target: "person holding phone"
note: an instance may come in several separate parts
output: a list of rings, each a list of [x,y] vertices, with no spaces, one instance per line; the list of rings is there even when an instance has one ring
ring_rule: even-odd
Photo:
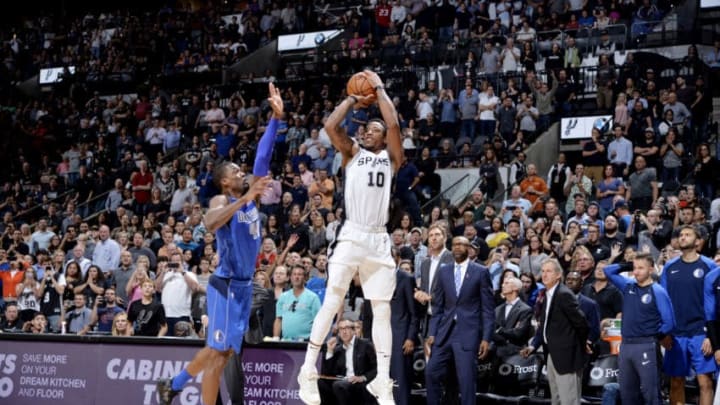
[[[64,317],[64,307],[62,298],[66,287],[66,281],[64,275],[57,272],[49,265],[45,267],[42,283],[42,294],[40,300],[40,311],[46,316],[49,331],[55,333],[60,333],[62,328],[62,321]]]
[[[169,333],[173,333],[175,324],[181,321],[191,322],[191,312],[192,296],[194,292],[198,290],[199,286],[196,275],[186,270],[182,260],[182,256],[179,250],[177,250],[171,254],[169,263],[167,265],[167,270],[160,276],[162,281],[159,285],[161,293],[161,299],[165,312]]]

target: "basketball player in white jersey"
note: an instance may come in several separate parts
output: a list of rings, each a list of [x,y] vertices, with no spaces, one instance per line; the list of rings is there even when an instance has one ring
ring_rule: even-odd
[[[385,227],[388,222],[392,177],[404,160],[400,130],[396,111],[377,74],[367,70],[363,73],[376,91],[376,95],[366,96],[350,95],[340,103],[326,121],[325,128],[335,148],[342,154],[345,179],[345,220],[339,231],[329,261],[329,278],[324,302],[314,321],[305,360],[298,376],[300,398],[306,404],[319,405],[321,401],[318,388],[316,363],[321,346],[330,329],[334,315],[338,313],[344,303],[344,298],[353,276],[358,272],[362,285],[364,297],[371,301],[373,312],[372,336],[377,356],[377,377],[365,387],[378,401],[379,405],[394,405],[392,382],[389,375],[392,338],[390,319],[390,303],[395,287],[395,263],[391,254],[391,243]],[[373,119],[368,122],[365,133],[360,135],[363,147],[354,142],[340,125],[354,104],[360,102],[367,105],[376,97],[383,120]]]

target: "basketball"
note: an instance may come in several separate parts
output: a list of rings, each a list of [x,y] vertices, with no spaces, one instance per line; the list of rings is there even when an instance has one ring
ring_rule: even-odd
[[[371,85],[363,73],[360,72],[355,74],[351,77],[347,83],[346,90],[348,95],[365,96],[371,95],[375,93],[375,89]]]

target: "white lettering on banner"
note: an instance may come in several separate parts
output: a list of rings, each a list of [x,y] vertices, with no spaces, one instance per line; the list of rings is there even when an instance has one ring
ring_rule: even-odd
[[[286,363],[276,362],[244,362],[242,366],[245,373],[245,386],[244,391],[246,404],[263,405],[272,405],[284,403],[286,401],[273,401],[276,400],[299,400],[298,391],[285,388],[273,388],[275,382],[273,377],[282,375],[285,371]]]
[[[619,375],[619,369],[614,369],[610,368],[604,369],[600,367],[595,367],[591,369],[590,376],[591,379],[596,380],[603,378],[617,378]]]
[[[17,355],[13,354],[0,353],[0,371],[5,374],[11,374],[15,372],[16,363],[17,359]]]
[[[272,377],[268,375],[246,375],[245,378],[245,382],[246,384],[255,385],[271,385],[272,383]]]
[[[5,398],[9,397],[12,392],[14,387],[14,383],[10,377],[5,376],[5,377],[0,378],[0,398]]]
[[[16,368],[17,355],[13,354],[0,353],[0,371],[4,374],[12,374],[15,372]],[[8,376],[2,376],[0,379],[0,398],[8,398],[13,392],[15,385],[13,379]]]
[[[26,376],[24,375],[20,377],[20,385],[25,386],[43,386],[65,388],[73,388],[82,389],[86,388],[86,380],[82,379],[74,378],[52,377],[44,377]]]
[[[126,359],[114,358],[107,362],[106,370],[106,374],[108,378],[115,380],[155,381],[162,378],[170,378],[180,373],[189,363],[189,361],[155,360],[143,359]],[[201,377],[199,376],[195,379],[199,382]]]
[[[45,354],[43,357],[43,363],[60,364],[67,364],[67,355],[49,354]]]
[[[21,373],[24,374],[52,375],[55,375],[57,372],[57,367],[53,366],[35,365],[31,365],[23,364],[21,367]]]
[[[60,368],[68,364],[68,355],[52,353],[24,353],[21,358],[22,362],[19,368],[20,374],[17,396],[21,397],[47,399],[65,399],[66,389],[73,389],[84,390],[87,386],[87,381],[81,378],[63,377],[55,377],[65,371]],[[15,363],[18,358],[14,355],[8,355],[0,354],[0,365],[4,366],[2,371],[8,374],[14,372],[16,368]],[[0,397],[7,397],[11,395],[14,387],[14,381],[8,377],[4,377],[0,382]]]
[[[181,405],[200,405],[200,392],[197,387],[188,385],[183,390],[178,398]],[[145,384],[143,387],[144,392],[143,403],[145,405],[149,405],[159,403],[155,384]]]
[[[35,354],[25,353],[22,358],[22,362],[25,363],[41,363],[42,361],[42,354]]]
[[[515,374],[522,374],[536,372],[537,370],[537,365],[528,366],[524,366],[522,367],[518,365],[515,365],[513,370]]]
[[[58,389],[38,389],[37,388],[35,397],[38,398],[56,399],[60,399],[64,398],[64,390]]]
[[[255,363],[254,371],[256,372],[269,373],[273,373],[282,374],[284,369],[284,363]]]
[[[244,392],[246,398],[250,397],[253,398],[278,399],[299,399],[298,390],[293,390],[281,388],[265,388],[249,387],[245,387]]]

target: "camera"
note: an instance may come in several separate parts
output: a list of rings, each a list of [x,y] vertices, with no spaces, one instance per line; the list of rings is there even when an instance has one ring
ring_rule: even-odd
[[[179,264],[179,263],[170,262],[169,264],[168,262],[168,268],[173,269],[178,269],[180,267]]]

